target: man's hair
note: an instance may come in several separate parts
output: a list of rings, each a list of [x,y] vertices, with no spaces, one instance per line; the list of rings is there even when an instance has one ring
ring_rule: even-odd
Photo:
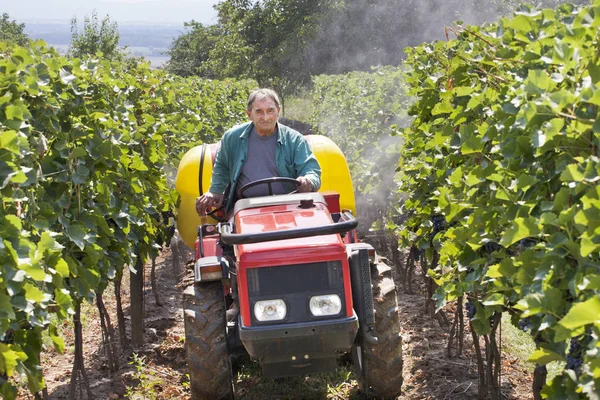
[[[265,88],[260,88],[262,89],[257,89],[251,92],[248,99],[247,108],[250,112],[253,102],[256,100],[263,100],[267,98],[272,99],[275,103],[278,108],[280,104],[279,98],[277,94],[274,90]]]

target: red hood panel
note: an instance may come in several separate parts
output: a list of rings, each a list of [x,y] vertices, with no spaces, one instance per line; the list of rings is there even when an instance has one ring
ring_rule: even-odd
[[[236,216],[236,225],[238,233],[254,233],[274,231],[297,228],[306,228],[320,226],[333,223],[331,217],[328,211],[324,205],[317,203],[314,208],[308,209],[300,209],[297,205],[280,206],[274,207],[249,209],[240,211]]]
[[[345,252],[345,247],[339,235],[328,235],[250,244],[237,246],[237,255],[242,263],[247,265],[256,263],[264,266],[290,263],[289,257],[300,258],[313,257],[318,253],[322,256],[338,257],[341,253]],[[302,209],[295,205],[274,206],[261,208],[246,209],[239,211],[235,217],[236,233],[254,233],[284,230],[288,229],[316,227],[334,223],[326,206],[320,203],[315,203],[315,207],[308,209]]]

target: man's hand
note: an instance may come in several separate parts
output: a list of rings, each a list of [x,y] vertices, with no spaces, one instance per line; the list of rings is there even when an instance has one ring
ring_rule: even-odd
[[[223,195],[216,193],[208,192],[196,199],[196,210],[198,215],[202,216],[206,215],[206,211],[211,208],[220,206],[223,199]]]
[[[313,187],[311,182],[310,181],[307,177],[302,176],[297,178],[297,180],[302,184],[298,187],[297,191],[300,192],[309,192],[313,191]]]

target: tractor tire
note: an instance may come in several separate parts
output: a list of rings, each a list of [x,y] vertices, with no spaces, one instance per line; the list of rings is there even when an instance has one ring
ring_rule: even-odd
[[[184,309],[185,340],[188,366],[190,375],[191,400],[218,399],[233,399],[232,374],[231,361],[227,346],[226,333],[226,318],[225,301],[222,283],[220,281],[196,285],[192,285],[186,288],[183,295]]]
[[[402,338],[400,332],[400,328],[397,295],[391,268],[381,261],[371,267],[371,273],[375,319],[375,332],[377,339],[377,345],[370,344],[361,339],[356,342],[352,349],[352,357],[356,372],[359,389],[370,398],[394,399],[400,396],[403,381],[402,372],[403,368],[402,347]]]

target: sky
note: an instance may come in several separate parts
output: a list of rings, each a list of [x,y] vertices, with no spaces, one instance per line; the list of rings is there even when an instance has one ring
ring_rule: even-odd
[[[21,22],[52,21],[68,23],[74,15],[79,20],[92,14],[93,9],[97,11],[100,19],[108,13],[112,21],[120,23],[131,22],[178,24],[193,20],[205,24],[213,24],[217,22],[216,13],[212,6],[220,0],[0,0],[0,13],[8,13],[11,19]]]

